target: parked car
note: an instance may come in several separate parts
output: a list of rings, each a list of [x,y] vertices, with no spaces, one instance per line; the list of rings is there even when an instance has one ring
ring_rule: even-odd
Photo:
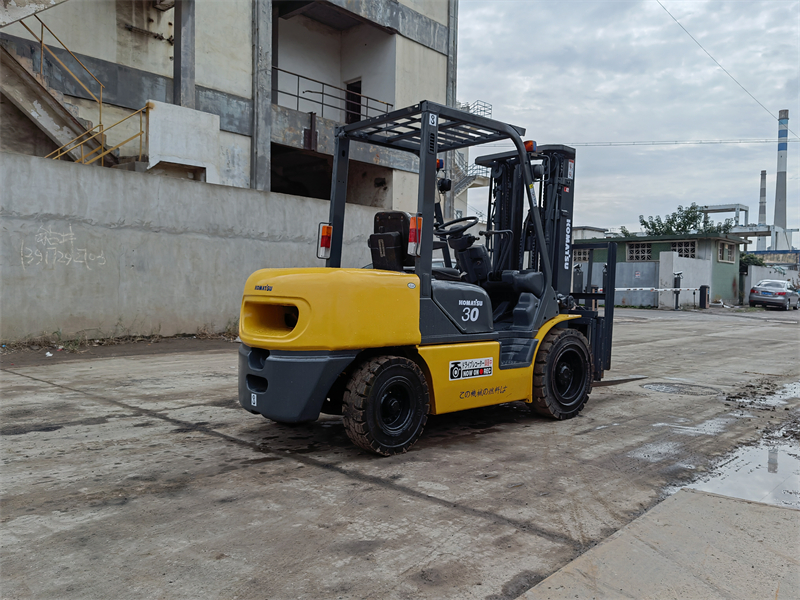
[[[750,291],[749,298],[749,304],[751,308],[759,305],[766,307],[778,307],[788,311],[790,307],[795,310],[800,309],[800,294],[796,288],[786,281],[776,280],[762,280],[755,285]]]

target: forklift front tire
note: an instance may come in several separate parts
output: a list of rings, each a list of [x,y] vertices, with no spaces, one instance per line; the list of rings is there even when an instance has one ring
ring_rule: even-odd
[[[575,417],[583,408],[591,391],[593,361],[587,340],[580,332],[574,329],[554,328],[546,335],[537,353],[534,367],[533,386],[533,409],[537,414],[561,420]]]
[[[347,435],[355,445],[365,450],[385,456],[406,452],[420,436],[426,423],[430,405],[428,385],[423,372],[415,362],[406,358],[395,356],[380,356],[367,361],[355,370],[347,384],[343,398],[343,421]]]

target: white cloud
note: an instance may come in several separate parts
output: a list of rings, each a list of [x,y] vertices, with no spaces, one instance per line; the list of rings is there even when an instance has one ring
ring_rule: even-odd
[[[459,15],[458,97],[463,101],[486,100],[493,105],[493,117],[527,128],[527,138],[543,143],[673,140],[777,139],[777,110],[790,109],[790,129],[800,133],[800,1],[724,2],[662,0],[665,6],[737,80],[770,110],[772,117],[729,78],[686,34],[656,2],[554,2],[495,0],[461,0]],[[751,207],[751,220],[757,218],[761,169],[768,170],[768,220],[772,220],[777,154],[777,142],[764,144],[632,147],[577,147],[576,218],[578,224],[638,229],[638,215],[666,214],[681,205],[740,202]],[[800,143],[789,143],[788,226],[800,228]],[[473,190],[469,202],[483,210],[486,190]]]

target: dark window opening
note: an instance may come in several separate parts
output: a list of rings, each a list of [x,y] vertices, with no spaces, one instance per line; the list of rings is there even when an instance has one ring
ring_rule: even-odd
[[[361,99],[362,83],[360,80],[346,84],[346,93],[345,112],[346,110],[345,120],[346,124],[356,123],[362,119],[361,113],[362,109],[362,97]]]
[[[329,200],[331,195],[333,156],[271,143],[271,191],[283,194]],[[391,170],[377,165],[351,160],[348,167],[347,203],[391,209]]]
[[[311,151],[297,149],[277,144],[271,144],[271,191],[292,195],[323,199],[329,199],[330,195],[332,172],[332,157],[315,153]]]

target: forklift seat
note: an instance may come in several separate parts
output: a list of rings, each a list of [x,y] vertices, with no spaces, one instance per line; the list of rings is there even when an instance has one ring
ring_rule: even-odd
[[[432,275],[434,279],[442,281],[462,281],[461,274],[458,269],[445,267],[432,267]]]
[[[538,298],[541,298],[544,292],[545,286],[544,274],[540,272],[531,270],[522,271],[510,270],[506,270],[502,272],[502,281],[511,286],[514,292],[519,293],[527,292],[531,293]]]
[[[413,266],[414,258],[407,255],[407,248],[410,226],[410,215],[402,211],[382,211],[375,214],[374,223],[374,232],[369,238],[368,243],[372,256],[373,268],[382,270],[403,271],[405,266]]]

